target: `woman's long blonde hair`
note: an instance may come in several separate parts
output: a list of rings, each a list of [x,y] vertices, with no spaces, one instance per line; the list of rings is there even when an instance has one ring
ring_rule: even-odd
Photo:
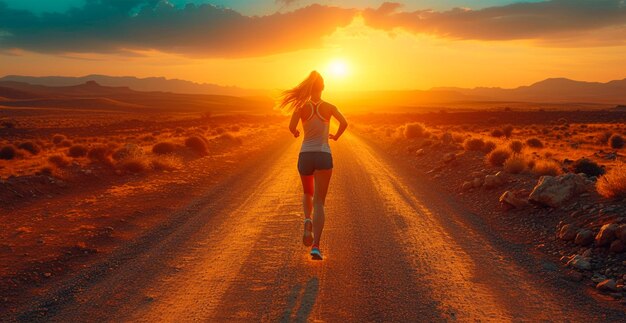
[[[312,93],[323,90],[324,86],[323,79],[320,73],[316,71],[312,71],[307,78],[294,88],[282,92],[280,96],[279,105],[279,109],[286,112],[290,112],[303,106],[311,97]]]

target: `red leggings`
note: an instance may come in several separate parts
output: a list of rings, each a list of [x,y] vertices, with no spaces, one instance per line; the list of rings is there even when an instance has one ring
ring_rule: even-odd
[[[304,194],[313,195],[314,193],[314,176],[312,175],[300,175],[301,179],[303,188]]]

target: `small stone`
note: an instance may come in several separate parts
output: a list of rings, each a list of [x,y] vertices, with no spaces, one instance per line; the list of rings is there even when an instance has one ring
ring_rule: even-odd
[[[578,233],[578,229],[574,226],[571,224],[565,224],[561,229],[559,232],[559,235],[558,235],[561,240],[567,241],[571,241],[575,239]]]
[[[620,253],[624,251],[625,247],[624,243],[620,240],[614,240],[611,244],[609,248],[610,251],[616,253]]]
[[[586,246],[590,244],[594,241],[594,237],[593,232],[587,229],[583,229],[579,230],[575,238],[574,242],[578,245],[582,246]]]
[[[616,283],[617,282],[613,279],[607,279],[597,284],[596,287],[599,290],[605,292],[616,292],[618,291]]]
[[[579,255],[576,255],[570,259],[567,264],[567,265],[575,268],[581,270],[590,270],[591,268],[591,264],[588,259],[583,257]]]
[[[615,238],[615,234],[617,230],[618,226],[616,224],[610,223],[612,224],[606,224],[602,226],[595,239],[596,241],[596,246],[605,246],[610,244]]]
[[[49,272],[47,272],[43,274],[45,278],[46,277],[48,278],[52,276],[53,275]]]

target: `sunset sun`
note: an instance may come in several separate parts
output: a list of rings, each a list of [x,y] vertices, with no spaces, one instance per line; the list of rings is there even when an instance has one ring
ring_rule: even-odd
[[[331,61],[328,65],[327,69],[327,73],[330,77],[337,78],[344,78],[349,73],[349,69],[347,64],[345,60],[340,59],[336,59]]]

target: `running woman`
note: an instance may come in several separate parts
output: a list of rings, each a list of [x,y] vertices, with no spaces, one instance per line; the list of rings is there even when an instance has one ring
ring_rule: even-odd
[[[304,137],[300,151],[297,165],[300,175],[304,192],[303,197],[304,225],[303,244],[311,247],[311,255],[313,260],[323,260],[320,248],[320,242],[325,220],[324,206],[333,167],[333,161],[328,140],[338,140],[348,126],[346,119],[335,106],[321,99],[321,95],[324,88],[324,81],[321,75],[316,71],[312,71],[308,77],[297,86],[282,93],[280,107],[293,112],[289,125],[289,129],[295,138],[299,137],[300,133],[297,127],[301,120],[304,133]],[[329,134],[329,123],[333,116],[340,123],[336,134]]]

